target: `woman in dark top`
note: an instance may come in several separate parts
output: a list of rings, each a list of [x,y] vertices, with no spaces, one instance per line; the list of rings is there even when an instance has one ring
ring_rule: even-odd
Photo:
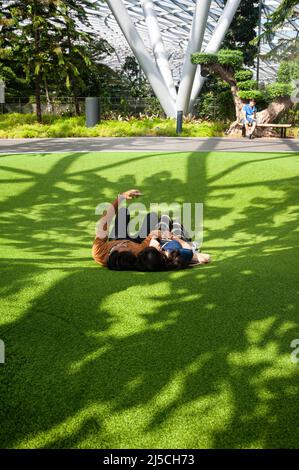
[[[141,196],[140,190],[129,190],[119,195],[100,219],[97,225],[96,236],[93,245],[93,257],[96,262],[113,270],[125,270],[158,271],[187,268],[189,265],[209,263],[210,259],[209,255],[197,253],[192,246],[184,229],[179,223],[175,223],[167,216],[162,216],[160,221],[157,214],[150,213],[146,217],[138,235],[132,238],[128,232],[128,227],[130,220],[130,215],[127,208],[120,218],[120,214],[123,209],[118,208],[122,200],[135,198]],[[116,213],[115,223],[112,231],[113,239],[109,238],[111,231],[111,223]]]

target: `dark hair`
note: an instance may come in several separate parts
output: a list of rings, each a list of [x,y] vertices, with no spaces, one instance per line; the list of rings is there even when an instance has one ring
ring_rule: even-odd
[[[171,269],[184,269],[188,267],[189,263],[188,261],[183,260],[179,251],[180,250],[173,250],[169,255],[168,260],[167,260],[169,265]]]
[[[143,250],[137,257],[136,264],[136,269],[140,271],[154,272],[155,271],[162,271],[187,268],[188,264],[187,262],[183,261],[178,250],[174,250],[168,257],[162,252],[153,247],[148,247]]]
[[[124,252],[113,251],[109,256],[107,263],[107,268],[111,270],[122,271],[128,271],[133,270],[150,272],[171,270],[188,268],[187,267],[189,263],[183,260],[180,255],[179,250],[174,250],[168,257],[162,252],[153,247],[148,247],[139,253],[137,257],[130,251],[122,251]]]
[[[107,265],[108,269],[112,270],[123,271],[134,270],[135,268],[136,261],[136,257],[132,252],[128,251],[119,252],[117,251],[113,251],[109,256],[107,263]]]
[[[256,99],[254,98],[250,98],[249,101],[256,102]]]
[[[150,271],[148,272],[161,271],[167,269],[167,258],[164,253],[160,252],[154,247],[148,247],[138,254],[136,264],[136,269],[140,271]]]

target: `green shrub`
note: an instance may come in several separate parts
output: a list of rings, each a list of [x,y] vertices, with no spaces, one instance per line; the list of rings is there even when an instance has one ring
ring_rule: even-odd
[[[247,80],[245,81],[237,82],[237,84],[240,90],[256,90],[257,88],[257,82],[254,80]]]
[[[293,81],[291,80],[294,80],[299,79],[299,66],[298,62],[292,61],[282,61],[279,66],[277,78],[277,82],[282,83],[288,83]]]
[[[222,65],[230,66],[235,69],[240,69],[243,64],[244,59],[242,51],[226,49],[221,49],[218,53],[218,62]]]
[[[218,78],[217,85],[218,89],[222,91],[228,91],[229,89],[229,92],[231,88],[229,84],[230,83],[228,83],[223,80],[219,80]]]
[[[185,125],[184,123],[182,137],[218,137],[223,136],[227,128],[227,124],[223,122],[200,122],[202,123],[195,122],[191,122]]]
[[[293,127],[298,127],[299,125],[299,109],[293,109],[295,108],[291,109],[290,109],[285,113],[284,114],[280,120],[281,123],[288,123],[292,124]]]
[[[285,83],[287,83],[291,81],[290,70],[289,62],[285,61],[282,61],[279,66],[278,71],[277,78],[278,82]]]
[[[158,99],[159,98],[157,98],[153,96],[147,96],[145,100],[145,106],[144,113],[147,115],[153,115],[163,117],[165,114]]]
[[[240,69],[242,70],[238,70],[235,74],[235,77],[238,83],[239,82],[251,80],[253,76],[253,72],[250,70],[244,69]]]
[[[234,68],[234,69],[238,69],[242,66],[243,62],[243,54],[241,51],[225,49],[223,49],[218,52],[218,54],[214,53],[205,53],[199,52],[191,55],[191,59],[192,63],[196,64],[207,65],[216,63],[220,63],[221,65],[230,66]]]
[[[191,62],[195,64],[207,65],[212,64],[218,63],[218,56],[216,53],[212,53],[196,52],[198,53],[193,53],[191,56]]]
[[[239,93],[240,98],[243,100],[255,99],[256,101],[260,101],[264,99],[263,94],[261,91],[257,90],[241,90]]]
[[[9,127],[13,127],[17,125],[24,124],[32,124],[37,122],[35,114],[24,114],[14,113],[11,113],[7,114],[0,114],[0,121],[1,125],[4,124]]]
[[[290,72],[291,80],[298,80],[299,78],[299,65],[298,61],[294,61],[290,63]]]
[[[196,115],[201,119],[208,121],[226,121],[229,119],[234,120],[235,111],[231,91],[229,90],[222,90],[216,89],[215,93],[211,91],[201,94],[197,104],[195,108]]]
[[[292,84],[288,83],[280,83],[276,83],[270,84],[266,86],[265,91],[265,96],[267,100],[271,101],[281,97],[291,96],[292,92],[293,92],[293,88]]]
[[[12,115],[6,114],[1,116],[0,121],[0,138],[27,138],[35,137],[39,138],[54,137],[118,137],[141,136],[176,136],[176,121],[172,119],[150,118],[146,117],[138,118],[127,118],[121,121],[117,120],[104,120],[96,126],[92,128],[85,128],[85,120],[84,116],[67,118],[59,117],[52,117],[52,123],[38,124],[34,115],[14,114]],[[193,121],[184,123],[183,132],[183,136],[206,137],[215,137],[224,135],[227,125],[222,122],[203,122]]]

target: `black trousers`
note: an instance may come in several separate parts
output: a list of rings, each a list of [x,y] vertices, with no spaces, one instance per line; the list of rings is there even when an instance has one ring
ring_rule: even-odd
[[[133,236],[129,233],[129,229],[130,219],[131,218],[130,213],[127,208],[120,208],[117,212],[113,228],[109,236],[110,239],[126,239],[137,243],[141,243],[149,234],[153,230],[157,227],[160,219],[157,213],[152,212],[147,214],[144,219],[142,224],[137,233]]]
[[[151,212],[146,215],[138,232],[133,236],[129,233],[130,213],[127,208],[120,208],[117,213],[114,224],[109,237],[111,239],[126,239],[140,244],[149,234],[153,230],[163,230],[172,232],[184,240],[191,241],[191,239],[182,224],[174,221],[168,216],[163,215],[159,216],[157,213]]]

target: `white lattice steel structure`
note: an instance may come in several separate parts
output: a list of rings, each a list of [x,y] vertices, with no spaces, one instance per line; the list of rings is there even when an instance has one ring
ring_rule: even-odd
[[[186,114],[190,110],[203,85],[204,81],[200,74],[200,68],[192,65],[190,61],[190,53],[197,51],[216,52],[220,47],[240,2],[245,0],[228,0],[225,7],[223,0],[108,0],[104,2],[94,0],[97,5],[97,11],[92,13],[90,18],[95,30],[111,44],[115,49],[115,55],[106,59],[106,63],[113,68],[120,68],[126,56],[134,54],[138,60],[164,110],[169,117],[176,117],[178,111],[182,111]],[[277,67],[273,64],[263,61],[260,70],[260,78],[267,82],[274,81]],[[286,37],[298,33],[298,25],[289,23],[283,30],[279,31],[278,37]],[[278,6],[281,0],[263,0],[263,15],[272,11]],[[268,46],[263,46],[262,52],[266,52]]]

